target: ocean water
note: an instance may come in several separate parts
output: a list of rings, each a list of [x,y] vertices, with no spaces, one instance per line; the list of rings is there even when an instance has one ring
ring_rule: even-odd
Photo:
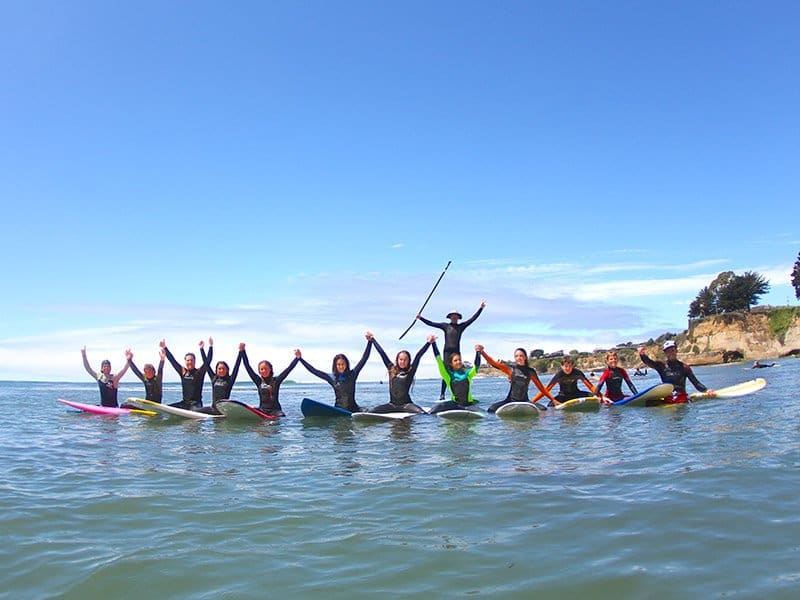
[[[696,368],[699,379],[714,389],[763,375],[768,387],[751,396],[664,409],[609,407],[596,413],[566,414],[551,410],[533,421],[505,422],[492,416],[478,422],[455,423],[424,415],[407,422],[364,425],[347,420],[309,421],[298,413],[302,396],[331,401],[328,385],[284,385],[280,395],[287,417],[279,422],[245,426],[217,421],[193,422],[129,416],[103,417],[75,412],[54,401],[59,397],[96,404],[98,395],[95,384],[0,382],[0,403],[5,415],[0,441],[0,598],[354,598],[390,597],[419,598],[795,598],[800,596],[800,361],[787,359],[772,369],[750,370],[740,365]],[[475,379],[475,396],[485,405],[506,395],[504,379]],[[359,383],[359,402],[368,407],[387,401],[386,384]],[[431,405],[438,395],[439,381],[417,381],[414,392],[418,404]],[[243,380],[235,387],[234,397],[256,403],[254,386]],[[142,394],[140,384],[124,383],[119,397]],[[166,399],[178,400],[178,384],[166,384]],[[658,381],[649,377],[635,379],[640,390]]]

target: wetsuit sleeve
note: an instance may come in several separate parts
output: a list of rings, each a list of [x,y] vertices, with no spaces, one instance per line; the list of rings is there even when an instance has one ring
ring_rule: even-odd
[[[601,375],[595,388],[595,394],[599,396],[603,385],[606,381],[611,375],[612,373],[610,369],[606,369]]]
[[[430,345],[427,341],[420,349],[413,360],[410,369],[411,377],[415,374],[420,362],[422,357],[425,353]]]
[[[98,375],[91,367],[89,363],[85,352],[82,352],[83,365],[88,374],[89,374],[96,380],[98,379]]]
[[[546,389],[549,391],[555,387],[560,381],[563,375],[563,372],[560,368],[553,376],[548,384],[547,383]]]
[[[126,373],[129,367],[129,363],[126,361],[124,366],[120,372],[116,374],[114,378],[113,379],[113,388],[117,388],[119,384],[119,382]]]
[[[260,383],[260,377],[251,367],[245,350],[242,351],[243,361],[244,365],[247,372],[254,384],[259,385]]]
[[[555,402],[556,402],[548,390],[544,385],[534,370],[533,369],[530,375],[530,379],[534,384],[540,392],[535,401],[544,396]]]
[[[594,385],[586,376],[582,371],[578,369],[574,369],[574,371],[580,379],[581,379],[588,389],[588,390],[594,394],[597,394],[598,392]]]
[[[508,366],[501,362],[497,361],[490,356],[484,351],[481,354],[488,364],[500,370],[507,375],[511,377],[512,371]]]
[[[372,342],[375,348],[381,357],[387,369],[391,369],[393,365],[392,361],[388,357],[383,349],[377,341],[373,338]]]
[[[234,367],[231,374],[231,382],[230,384],[232,388],[236,380],[238,373],[239,368],[242,361],[242,357],[243,351],[240,351],[237,356]]]
[[[169,349],[165,346],[164,348],[167,360],[168,360],[178,374],[182,376],[183,374],[183,369],[172,354]]]
[[[646,354],[642,353],[638,355],[640,359],[643,363],[651,368],[657,369],[658,363],[654,360],[649,358]]]
[[[159,382],[163,380],[163,376],[164,362],[165,362],[163,358],[161,358],[159,362],[159,364],[157,370],[156,378]]]
[[[461,323],[461,328],[462,330],[470,325],[478,318],[481,313],[484,307],[480,307],[473,316],[466,320]]]
[[[131,370],[137,377],[140,381],[145,382],[145,378],[143,374],[136,366],[133,362],[132,359],[129,363]],[[163,366],[163,362],[162,360],[162,364]]]
[[[300,358],[299,361],[310,373],[326,381],[331,384],[333,384],[333,379],[331,375],[317,369],[308,363],[304,358]]]
[[[204,348],[200,348],[200,352],[202,360],[202,365],[201,370],[207,372],[213,382],[215,376],[215,372],[211,369],[210,364],[210,357],[207,357]],[[213,353],[213,345],[210,349],[210,353]]]
[[[425,324],[429,326],[437,328],[443,331],[447,330],[446,329],[447,323],[441,323],[433,322],[420,315],[419,320]]]
[[[687,365],[685,365],[686,375],[687,377],[698,391],[703,392],[707,392],[707,387],[701,383],[699,381],[694,374],[691,368]]]
[[[283,382],[283,381],[290,373],[295,367],[298,363],[300,359],[295,357],[285,370],[275,377],[275,380],[279,383]]]
[[[366,345],[364,352],[360,360],[357,364],[352,370],[354,377],[357,377],[360,372],[365,365],[368,359],[373,344],[373,340],[369,340]]]
[[[471,368],[469,377],[470,381],[476,374],[481,364],[481,353],[478,351],[476,351],[475,357],[472,368]]]
[[[629,388],[634,395],[638,394],[638,392],[630,377],[625,369],[621,369],[625,380]]]

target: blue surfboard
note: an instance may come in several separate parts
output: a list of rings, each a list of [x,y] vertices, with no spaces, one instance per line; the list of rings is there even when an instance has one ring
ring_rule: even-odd
[[[303,415],[307,417],[351,417],[352,413],[344,409],[331,405],[323,403],[307,398],[303,398],[300,408]]]
[[[617,401],[613,402],[613,405],[646,406],[648,402],[657,401],[667,397],[671,395],[674,389],[673,384],[666,384],[662,383],[651,387],[635,395],[627,397]]]

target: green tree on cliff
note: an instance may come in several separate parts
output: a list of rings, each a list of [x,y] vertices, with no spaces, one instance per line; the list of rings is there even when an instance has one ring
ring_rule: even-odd
[[[769,284],[760,274],[749,271],[740,276],[728,271],[719,274],[710,285],[701,289],[694,301],[690,305],[688,316],[692,318],[703,317],[715,314],[725,313],[742,310],[750,310],[751,306],[757,304],[758,298],[769,290]]]
[[[791,276],[791,281],[793,286],[795,290],[796,298],[800,300],[800,253],[798,253],[798,257],[795,263]]]

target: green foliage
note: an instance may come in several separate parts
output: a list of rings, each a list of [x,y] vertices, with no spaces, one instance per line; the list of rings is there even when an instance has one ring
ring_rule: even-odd
[[[540,349],[533,349],[535,350],[531,350],[529,354],[530,358],[534,359],[538,359],[543,357],[545,353],[544,354],[544,350]]]
[[[709,286],[702,288],[690,306],[688,314],[689,318],[695,318],[744,310],[749,311],[751,306],[757,304],[758,298],[770,289],[769,283],[759,273],[748,271],[741,275],[737,275],[730,271],[720,273]]]
[[[798,307],[781,307],[770,311],[768,318],[770,333],[775,337],[783,344],[785,340],[785,336],[795,316],[800,310]]]

